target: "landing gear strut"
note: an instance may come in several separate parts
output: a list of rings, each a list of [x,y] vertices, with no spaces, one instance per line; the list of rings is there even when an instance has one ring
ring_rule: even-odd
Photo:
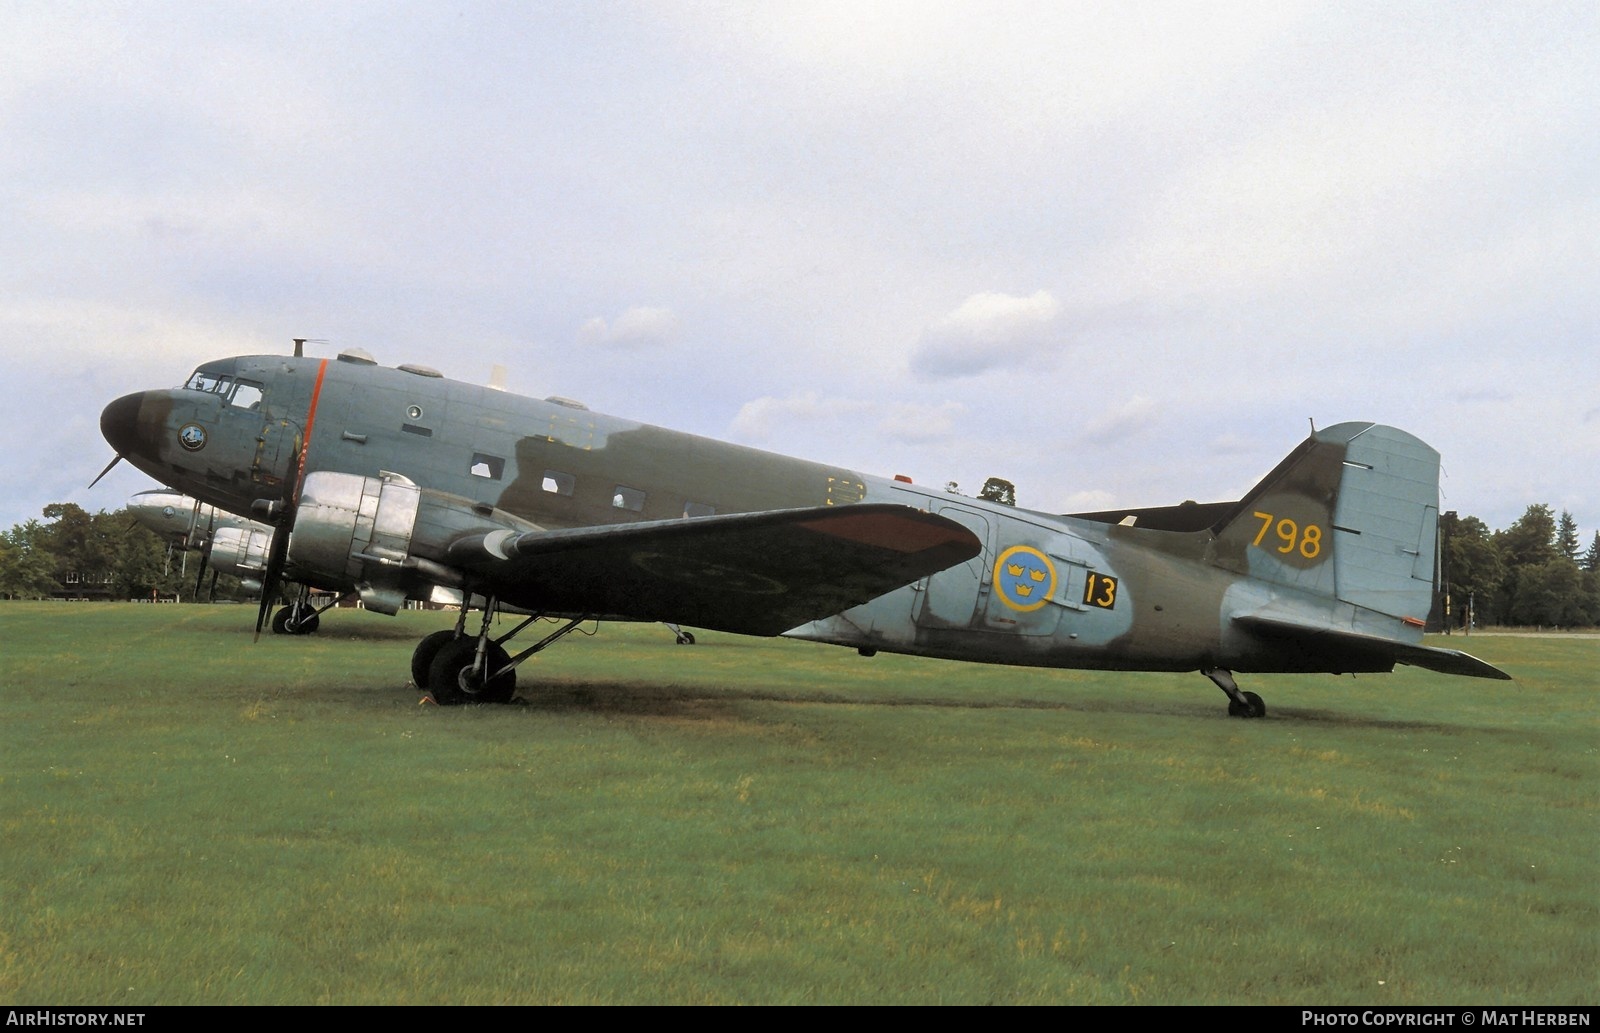
[[[474,636],[466,633],[468,606],[464,604],[454,629],[435,632],[422,639],[414,651],[411,666],[413,680],[417,687],[429,692],[436,703],[443,705],[470,703],[502,703],[511,701],[516,685],[516,668],[526,659],[562,638],[590,618],[586,615],[568,619],[560,628],[514,656],[508,653],[503,645],[544,615],[532,614],[503,636],[492,639],[488,633],[499,603],[491,596],[484,607],[480,629]]]
[[[1222,669],[1209,669],[1202,672],[1229,696],[1228,712],[1230,717],[1249,718],[1257,718],[1266,716],[1266,709],[1262,698],[1254,692],[1244,692],[1239,689],[1231,673]]]

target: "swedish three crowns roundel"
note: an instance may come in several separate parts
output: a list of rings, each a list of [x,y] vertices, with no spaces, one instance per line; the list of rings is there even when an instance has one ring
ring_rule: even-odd
[[[1002,603],[1015,610],[1025,612],[1040,609],[1051,598],[1056,586],[1056,571],[1052,562],[1044,553],[1032,547],[1017,545],[1005,549],[997,560],[994,573],[994,583]]]

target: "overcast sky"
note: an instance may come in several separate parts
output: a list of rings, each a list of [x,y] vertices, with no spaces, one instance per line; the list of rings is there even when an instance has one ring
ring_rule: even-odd
[[[111,454],[97,427],[105,403],[133,389],[174,386],[201,360],[288,349],[296,336],[325,356],[350,347],[482,383],[500,363],[512,391],[574,397],[616,415],[972,493],[992,474],[1013,480],[1022,506],[1055,511],[1238,498],[1317,424],[1387,421],[1415,433],[1444,453],[1444,505],[1503,529],[1534,502],[1574,512],[1588,545],[1600,509],[1600,3],[1345,3],[686,3],[139,3],[8,0],[0,10],[0,390],[0,528],[34,517],[52,500],[114,510],[151,482],[125,465],[86,491]]]

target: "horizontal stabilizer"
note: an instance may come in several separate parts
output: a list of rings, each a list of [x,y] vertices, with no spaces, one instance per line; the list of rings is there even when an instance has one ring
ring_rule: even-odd
[[[972,532],[953,521],[902,505],[859,504],[540,531],[503,530],[472,534],[450,545],[448,558],[478,575],[477,589],[533,611],[668,622],[748,634],[773,635],[845,610],[977,555],[982,546]]]
[[[1421,646],[1400,646],[1397,652],[1397,662],[1443,673],[1471,677],[1505,680],[1512,680],[1509,674],[1469,654],[1458,650]]]
[[[1396,663],[1420,667],[1441,673],[1490,679],[1511,680],[1511,676],[1489,664],[1461,651],[1425,646],[1325,626],[1257,616],[1234,617],[1236,625],[1270,640],[1295,643],[1309,653],[1329,658],[1330,670],[1347,672],[1384,670]]]

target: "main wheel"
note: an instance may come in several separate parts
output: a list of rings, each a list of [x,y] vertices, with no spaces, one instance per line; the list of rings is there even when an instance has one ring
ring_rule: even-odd
[[[497,677],[485,678],[472,670],[476,651],[476,638],[463,637],[442,644],[430,665],[428,687],[436,702],[442,705],[452,705],[464,703],[502,703],[510,700],[515,690],[515,671],[509,671]],[[488,643],[484,673],[491,674],[509,662],[509,655],[498,644]]]
[[[429,687],[431,666],[440,649],[447,643],[455,639],[456,634],[453,628],[432,633],[421,640],[414,651],[411,661],[411,675],[413,683],[417,688],[425,690]]]
[[[272,619],[272,630],[274,634],[302,635],[315,633],[320,623],[320,615],[309,606],[298,602],[278,608]]]

